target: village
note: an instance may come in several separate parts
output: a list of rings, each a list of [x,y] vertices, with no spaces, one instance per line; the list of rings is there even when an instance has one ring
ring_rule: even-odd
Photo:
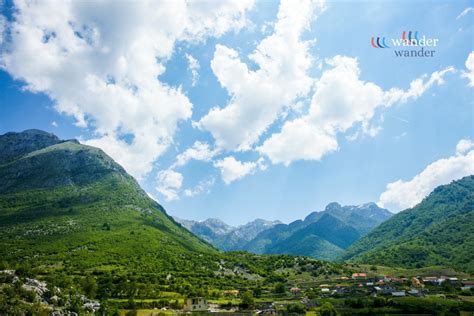
[[[275,286],[260,286],[256,288],[227,289],[215,290],[208,296],[184,296],[169,291],[166,296],[154,299],[141,299],[129,300],[111,299],[107,301],[108,307],[115,309],[117,315],[170,315],[196,313],[197,314],[221,313],[230,314],[236,313],[248,315],[259,314],[267,315],[287,313],[313,315],[354,315],[368,313],[378,314],[405,311],[435,311],[445,305],[450,306],[454,303],[458,304],[456,308],[471,308],[474,303],[474,280],[470,275],[453,273],[449,269],[449,275],[441,275],[442,270],[435,274],[423,274],[411,276],[380,274],[373,271],[357,272],[347,275],[327,277],[309,281],[301,279],[280,283]],[[21,284],[21,290],[32,295],[32,300],[51,310],[51,315],[59,316],[64,315],[61,307],[67,307],[74,298],[62,295],[61,289],[51,286],[45,282],[31,278],[19,278],[13,269],[0,271],[5,287],[6,283]],[[81,295],[76,299],[89,315],[100,314],[102,302],[96,301]],[[338,314],[323,314],[323,310],[333,311]]]
[[[182,310],[171,310],[165,307],[160,310],[179,313],[199,312],[224,313],[242,312],[246,311],[258,314],[277,314],[283,311],[288,311],[295,306],[300,306],[299,311],[304,312],[316,310],[325,302],[332,302],[332,305],[338,306],[338,302],[342,302],[350,308],[356,309],[365,307],[365,299],[371,299],[380,298],[377,303],[382,307],[392,299],[408,297],[417,298],[435,298],[443,300],[465,300],[470,301],[474,291],[474,280],[466,278],[461,278],[452,275],[448,276],[421,275],[408,277],[384,275],[376,276],[361,272],[346,276],[338,277],[323,283],[302,283],[298,286],[287,287],[283,293],[264,292],[257,297],[245,298],[250,292],[242,292],[236,289],[222,291],[222,299],[207,299],[203,297],[185,298]]]

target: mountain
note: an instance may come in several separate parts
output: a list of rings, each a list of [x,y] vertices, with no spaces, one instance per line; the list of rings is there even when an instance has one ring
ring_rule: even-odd
[[[82,314],[91,299],[107,300],[111,298],[122,300],[121,308],[129,308],[135,304],[134,298],[147,299],[170,298],[169,293],[176,304],[185,297],[208,296],[217,291],[228,289],[249,290],[259,288],[264,284],[270,290],[286,282],[285,276],[311,272],[314,278],[331,273],[345,273],[346,267],[305,257],[277,256],[264,256],[241,252],[221,252],[183,227],[196,224],[188,220],[180,224],[166,214],[162,206],[150,198],[124,169],[99,149],[81,144],[75,140],[62,140],[51,134],[36,130],[0,135],[0,291],[0,314],[16,315],[25,310],[33,310],[32,314],[51,315],[52,309],[47,313],[38,313],[39,304],[46,300],[60,310],[67,310]],[[208,220],[198,227],[209,236],[217,235],[228,236],[232,241],[253,236],[272,223],[260,220],[233,229],[217,220]],[[41,284],[41,297],[26,295],[31,286]],[[107,314],[107,302],[101,314]],[[42,284],[48,284],[48,291]]]
[[[261,219],[257,219],[246,224],[235,227],[229,225],[218,219],[210,218],[203,221],[197,221],[187,220],[176,217],[173,218],[184,227],[193,233],[220,249],[225,251],[236,250],[243,250],[242,246],[252,239],[262,231],[281,223],[278,221],[269,221]]]
[[[334,202],[327,205],[324,211],[311,213],[303,220],[297,220],[287,225],[283,224],[276,225],[267,230],[263,231],[245,245],[243,249],[253,253],[268,254],[281,254],[304,255],[327,260],[333,260],[343,253],[345,249],[365,234],[385,220],[391,217],[392,213],[384,209],[380,208],[374,203],[368,203],[357,206],[343,206]]]
[[[362,235],[366,234],[375,227],[392,216],[393,214],[387,210],[379,207],[374,203],[372,202],[356,206],[342,206],[335,202],[334,202],[327,205],[324,211],[320,212],[314,212],[310,214],[305,218],[305,222],[314,222],[324,215],[329,214],[337,218],[347,224],[355,228]]]
[[[66,265],[80,269],[110,269],[107,267],[139,267],[143,270],[162,268],[175,269],[179,258],[181,265],[191,265],[185,261],[197,253],[216,254],[217,250],[176,223],[157,202],[149,198],[133,178],[126,173],[124,169],[99,149],[81,144],[75,140],[61,140],[52,134],[36,130],[28,130],[21,133],[8,133],[0,136],[0,257],[7,262],[29,262],[35,265]]]
[[[372,264],[380,264],[393,266],[418,267],[437,265],[444,265],[454,267],[465,271],[474,272],[474,176],[470,175],[447,185],[437,187],[433,192],[420,203],[414,207],[398,213],[351,246],[343,255],[341,259]]]

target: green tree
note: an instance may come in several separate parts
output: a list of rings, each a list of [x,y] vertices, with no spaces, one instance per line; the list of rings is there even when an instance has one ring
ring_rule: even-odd
[[[319,315],[322,316],[336,316],[337,314],[337,312],[333,305],[329,302],[324,302],[326,303],[323,303],[319,310]]]
[[[287,312],[291,314],[305,314],[306,312],[306,308],[303,304],[297,303],[293,303],[288,305],[287,306]]]
[[[97,291],[98,287],[95,278],[89,275],[85,277],[82,282],[82,287],[85,295],[90,298],[95,298]]]
[[[253,292],[254,297],[258,298],[261,297],[262,293],[262,291],[261,287],[258,287],[254,289]]]
[[[254,299],[253,295],[251,291],[246,291],[246,292],[242,294],[240,306],[245,309],[249,308],[254,305]]]
[[[275,287],[274,292],[278,294],[284,294],[286,292],[285,288],[285,284],[281,283],[278,283]]]

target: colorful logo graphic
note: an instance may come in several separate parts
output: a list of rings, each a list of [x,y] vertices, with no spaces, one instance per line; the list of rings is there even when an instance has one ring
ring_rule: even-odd
[[[377,37],[375,41],[375,37],[372,37],[371,39],[371,43],[372,47],[377,48],[390,48],[385,42],[385,37],[379,38],[381,37]]]

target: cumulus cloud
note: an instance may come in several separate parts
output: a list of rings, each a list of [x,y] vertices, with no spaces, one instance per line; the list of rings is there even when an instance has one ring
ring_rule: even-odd
[[[256,162],[242,162],[236,159],[232,156],[229,156],[222,159],[214,162],[214,166],[220,170],[222,179],[225,184],[229,184],[237,180],[242,178],[247,175],[254,173],[258,169],[264,170],[266,167],[263,162],[263,159],[260,159]]]
[[[308,29],[311,21],[318,16],[324,8],[324,2],[307,0],[297,1],[283,0],[280,4],[276,22],[274,26],[274,32],[260,42],[255,51],[247,57],[258,66],[256,70],[251,70],[246,63],[242,62],[237,51],[226,46],[217,45],[211,64],[211,68],[222,86],[227,90],[231,97],[229,103],[222,108],[214,108],[198,122],[198,126],[210,132],[214,138],[218,147],[229,150],[248,150],[259,138],[269,125],[277,119],[279,114],[285,106],[290,106],[296,98],[304,96],[309,92],[313,81],[308,72],[313,60],[309,52],[310,42],[301,40],[301,35],[304,30]]]
[[[85,143],[99,146],[116,159],[133,175],[139,178],[151,171],[153,161],[163,153],[173,141],[178,122],[189,119],[192,113],[192,104],[179,87],[168,86],[157,79],[165,70],[164,62],[172,56],[175,42],[179,40],[199,41],[211,36],[219,36],[231,30],[236,30],[246,25],[245,13],[253,6],[253,1],[186,1],[182,0],[161,2],[129,1],[103,1],[99,2],[83,1],[46,1],[36,2],[18,0],[15,4],[14,20],[9,26],[11,37],[0,56],[0,65],[16,79],[24,81],[28,91],[46,93],[55,103],[55,108],[60,112],[75,117],[78,126],[93,128],[97,136]],[[124,141],[128,136],[132,136],[130,141]]]
[[[454,180],[470,175],[474,174],[474,150],[472,150],[472,142],[469,140],[461,140],[456,147],[457,154],[453,156],[435,161],[429,165],[419,174],[407,181],[399,180],[388,184],[385,191],[380,196],[377,204],[396,212],[414,206],[420,202],[439,185],[447,184]]]
[[[182,174],[173,170],[163,170],[158,173],[156,178],[157,183],[156,190],[162,194],[167,201],[175,200],[179,198],[179,191],[182,186],[183,178]]]
[[[338,150],[337,136],[355,127],[359,127],[358,131],[348,139],[354,139],[363,134],[375,136],[381,128],[380,126],[372,126],[372,121],[378,109],[391,106],[396,103],[405,102],[419,97],[432,86],[442,84],[445,75],[455,70],[451,67],[433,73],[429,76],[423,76],[411,82],[410,87],[406,90],[395,88],[385,91],[374,83],[361,80],[357,59],[344,56],[336,56],[325,61],[331,68],[323,72],[319,80],[315,83],[313,95],[308,113],[294,120],[285,122],[280,132],[274,133],[257,149],[261,154],[268,156],[273,163],[283,163],[287,165],[296,160],[319,160],[326,154]]]
[[[338,144],[336,139],[313,124],[307,121],[307,117],[286,122],[279,133],[274,134],[266,140],[262,146],[258,148],[259,152],[269,157],[273,163],[283,163],[288,166],[293,160],[320,160],[322,156],[330,152],[338,150]]]
[[[208,143],[199,141],[196,141],[192,146],[181,153],[176,157],[176,160],[172,167],[178,167],[182,166],[186,164],[191,160],[206,161],[206,162],[211,161],[214,156],[219,152],[215,149],[211,149]]]
[[[463,139],[459,141],[456,147],[456,152],[458,155],[462,155],[466,153],[468,151],[474,148],[474,143],[472,140],[468,139]]]
[[[192,81],[191,85],[194,86],[195,86],[199,78],[199,73],[200,65],[197,59],[195,59],[192,55],[188,54],[186,54],[186,58],[188,62],[188,68],[192,75]]]
[[[469,85],[470,87],[474,87],[474,51],[469,54],[467,59],[465,63],[465,65],[467,69],[467,71],[463,71],[462,75],[463,77],[468,79],[469,81]]]

